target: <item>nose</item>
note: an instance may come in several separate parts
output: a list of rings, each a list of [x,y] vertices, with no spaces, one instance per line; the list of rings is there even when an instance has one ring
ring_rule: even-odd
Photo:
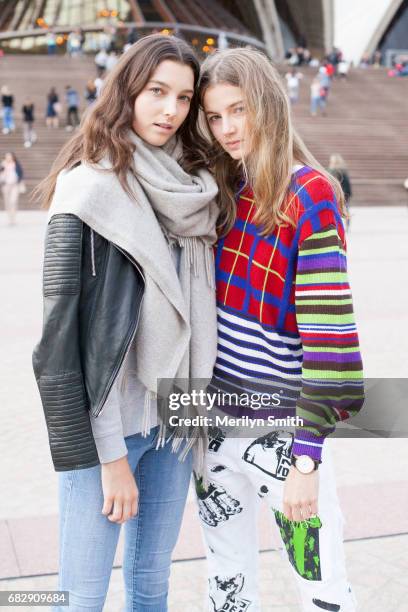
[[[235,128],[233,124],[228,117],[224,117],[222,121],[222,131],[225,136],[232,134],[235,130]]]
[[[165,101],[164,111],[164,115],[169,118],[174,117],[177,113],[177,102],[176,98],[169,96],[168,95]]]

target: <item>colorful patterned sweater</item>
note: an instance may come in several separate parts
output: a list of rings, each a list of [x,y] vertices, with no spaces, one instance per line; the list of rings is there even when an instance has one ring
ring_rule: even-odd
[[[273,389],[279,389],[283,399],[278,409],[272,409],[275,417],[298,415],[303,421],[303,426],[296,428],[292,453],[305,454],[320,460],[324,438],[334,430],[336,422],[347,419],[361,408],[363,401],[362,365],[347,273],[344,228],[333,191],[327,180],[315,170],[305,166],[294,172],[288,200],[288,213],[296,216],[296,227],[281,225],[265,238],[253,222],[255,204],[251,190],[247,187],[237,195],[237,217],[232,229],[216,246],[216,272],[219,340],[213,383],[225,391],[233,391],[237,381],[248,390],[256,391],[271,383]],[[260,417],[271,413],[271,408],[254,411],[240,407],[239,414]],[[237,415],[237,406],[235,412],[224,406],[223,411]]]

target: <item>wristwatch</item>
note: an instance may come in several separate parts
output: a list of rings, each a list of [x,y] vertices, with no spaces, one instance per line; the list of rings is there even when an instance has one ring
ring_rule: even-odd
[[[303,474],[309,474],[318,469],[318,467],[321,461],[315,460],[310,457],[311,456],[306,455],[296,456],[292,455],[291,464],[295,466],[297,470]]]

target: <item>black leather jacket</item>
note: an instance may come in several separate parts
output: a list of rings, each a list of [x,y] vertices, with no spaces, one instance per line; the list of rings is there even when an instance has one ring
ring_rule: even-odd
[[[87,468],[97,465],[99,461],[91,427],[89,412],[95,417],[100,413],[136,332],[144,289],[144,280],[141,270],[128,254],[93,231],[73,214],[57,214],[50,220],[46,236],[43,281],[44,315],[42,336],[33,353],[33,366],[44,410],[53,462],[56,471]]]

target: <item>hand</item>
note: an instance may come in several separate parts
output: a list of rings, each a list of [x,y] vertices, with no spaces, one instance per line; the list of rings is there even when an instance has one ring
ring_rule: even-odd
[[[126,456],[112,462],[103,464],[101,474],[104,499],[104,504],[102,510],[102,514],[106,515],[111,522],[122,524],[127,520],[136,515],[138,508],[138,491],[134,476],[131,470]]]
[[[306,520],[313,516],[317,515],[318,509],[318,500],[319,478],[318,469],[308,474],[303,474],[296,469],[295,466],[291,466],[290,470],[285,482],[283,494],[283,513],[289,520],[298,521]]]

